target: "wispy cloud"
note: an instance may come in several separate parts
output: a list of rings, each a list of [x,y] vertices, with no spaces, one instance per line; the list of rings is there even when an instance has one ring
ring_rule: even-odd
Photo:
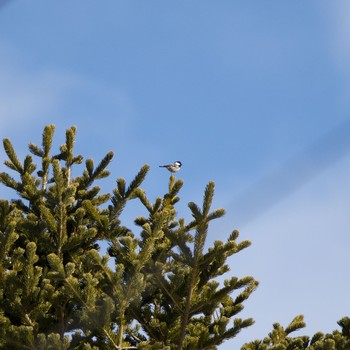
[[[350,153],[350,120],[345,120],[319,138],[301,152],[264,177],[258,180],[234,199],[230,205],[235,211],[240,220],[241,226],[247,224],[251,221],[256,219],[281,201],[295,192],[317,177],[344,157]]]
[[[241,232],[243,237],[252,239],[253,245],[246,252],[235,256],[234,273],[251,274],[261,282],[257,291],[247,302],[244,314],[253,317],[257,323],[237,338],[238,342],[251,341],[255,338],[263,338],[272,328],[272,323],[277,322],[286,325],[298,314],[304,314],[307,327],[302,333],[311,335],[318,331],[329,332],[337,328],[336,322],[342,317],[349,314],[350,308],[346,301],[350,290],[349,280],[343,277],[347,275],[347,248],[350,242],[349,233],[350,221],[348,213],[350,202],[349,192],[350,158],[346,157],[340,162],[326,170],[306,185],[255,220],[251,221]],[[320,308],[327,317],[319,318]],[[335,287],[337,291],[337,298],[330,297],[334,293]]]
[[[329,20],[329,44],[335,63],[341,71],[348,83],[347,86],[347,93],[350,93],[350,43],[349,39],[350,27],[350,23],[349,19],[350,15],[350,2],[346,0],[339,0],[329,3],[324,7],[327,12],[326,16]]]
[[[350,12],[350,3],[346,0],[338,0],[329,5],[329,12],[333,21],[332,24],[334,32],[334,38],[336,46],[338,49],[342,57],[344,54],[350,57],[350,43],[348,39],[348,36],[350,28],[349,18]]]
[[[65,71],[55,67],[39,69],[28,69],[17,61],[7,52],[2,56],[0,68],[1,81],[0,86],[0,136],[26,131],[32,127],[41,129],[44,124],[51,123],[57,124],[62,123],[66,127],[79,122],[90,125],[94,122],[100,121],[100,128],[95,128],[95,132],[107,130],[117,122],[120,131],[125,131],[132,121],[134,110],[129,96],[123,89],[116,85],[112,86],[106,83],[87,76],[81,76],[74,72]],[[108,120],[108,125],[102,121]]]
[[[25,128],[32,123],[42,119],[57,105],[60,87],[56,84],[54,76],[49,79],[45,74],[41,73],[34,76],[20,71],[15,71],[12,67],[1,65],[0,72],[2,79],[0,86],[0,110],[1,132],[8,132],[18,128]]]

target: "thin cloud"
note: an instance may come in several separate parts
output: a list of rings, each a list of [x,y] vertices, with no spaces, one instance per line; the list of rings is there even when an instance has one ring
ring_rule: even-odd
[[[26,70],[17,62],[10,63],[10,56],[8,52],[0,67],[1,84],[0,89],[0,106],[1,138],[9,136],[14,133],[22,132],[32,127],[42,129],[43,125],[50,123],[58,124],[62,123],[64,128],[76,124],[108,120],[109,126],[101,124],[99,128],[95,128],[96,132],[109,129],[117,124],[119,132],[124,133],[132,122],[134,113],[133,105],[128,94],[117,86],[111,86],[101,81],[97,81],[90,78],[65,71],[61,71],[55,68],[31,71]]]
[[[280,168],[260,179],[249,188],[241,193],[229,206],[234,210],[242,225],[247,224],[261,215],[277,204],[283,199],[299,189],[314,178],[320,174],[326,169],[332,166],[343,157],[350,153],[350,120],[346,120],[322,136],[302,152],[284,163]]]
[[[350,313],[350,306],[346,302],[350,289],[349,280],[343,277],[347,275],[347,248],[350,242],[349,233],[350,222],[348,211],[350,200],[350,184],[348,180],[350,172],[350,158],[346,157],[340,162],[323,172],[301,189],[263,215],[248,223],[242,231],[242,236],[252,238],[253,244],[247,251],[234,257],[232,268],[237,275],[250,274],[261,282],[257,292],[246,302],[242,317],[254,317],[256,324],[241,334],[236,340],[239,344],[266,336],[271,331],[274,321],[286,325],[298,314],[304,314],[307,328],[301,333],[311,335],[318,331],[329,332],[336,328],[336,321]],[[319,311],[322,306],[327,317],[319,318]],[[336,288],[338,293],[337,298],[329,299]],[[327,298],[330,303],[323,304]]]
[[[0,86],[0,110],[1,132],[7,132],[19,127],[25,127],[30,123],[32,123],[44,117],[57,104],[57,86],[54,80],[48,81],[44,75],[37,75],[33,76],[29,74],[23,74],[23,72],[15,72],[10,68],[2,65],[0,69],[0,74],[2,78],[2,83]],[[56,91],[51,90],[54,86]]]
[[[350,86],[350,67],[349,63],[350,59],[350,43],[349,39],[350,25],[349,19],[350,15],[350,2],[346,0],[339,0],[331,3],[324,8],[327,12],[327,17],[329,20],[329,42],[331,53],[333,56],[336,64],[343,74],[349,83],[347,87],[347,92],[349,92]]]

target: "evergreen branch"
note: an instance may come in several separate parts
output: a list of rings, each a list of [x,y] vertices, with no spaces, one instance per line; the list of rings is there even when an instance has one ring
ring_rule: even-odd
[[[185,306],[181,319],[179,342],[178,340],[177,350],[181,350],[183,345],[184,340],[186,335],[186,329],[189,321],[191,305],[198,272],[197,273],[197,268],[195,265],[195,267],[191,269],[190,279],[187,292]]]
[[[200,262],[201,269],[205,269],[203,268],[211,266],[215,267],[219,267],[216,265],[221,265],[226,261],[227,257],[233,255],[237,250],[237,246],[236,242],[232,241],[228,241],[227,243],[223,244],[223,242],[219,241],[215,241],[214,243],[214,247],[209,247],[208,252],[204,254]]]
[[[171,175],[169,180],[168,189],[169,194],[172,190],[174,186],[175,182],[175,176],[173,175]]]
[[[52,144],[55,128],[56,127],[53,124],[45,126],[43,133],[42,142],[43,150],[40,150],[40,149],[36,147],[32,147],[31,150],[34,151],[33,153],[40,156],[45,157],[49,157],[50,152]]]
[[[239,332],[244,328],[246,328],[254,324],[254,319],[250,318],[243,320],[238,318],[234,320],[234,326],[228,330],[222,333],[223,334],[216,335],[212,337],[205,343],[205,347],[209,347],[213,345],[220,345],[224,340],[232,338],[238,335]]]
[[[42,205],[38,208],[40,208],[40,211],[43,217],[43,218],[47,224],[49,229],[52,233],[57,233],[57,229],[55,217],[52,214],[50,209],[43,205]]]
[[[229,286],[226,286],[217,291],[211,295],[210,300],[211,301],[206,300],[202,300],[196,303],[191,309],[191,315],[194,315],[203,312],[203,309],[211,308],[216,305],[219,305],[225,297],[226,297],[237,288],[233,285]]]
[[[194,220],[192,221],[188,224],[185,227],[185,231],[188,232],[195,228],[197,226],[197,222],[198,221]]]
[[[94,220],[99,223],[101,223],[101,217],[98,209],[88,200],[84,200],[83,205],[83,206],[87,213],[89,213]]]
[[[305,327],[306,325],[304,321],[304,319],[303,315],[299,315],[295,317],[289,325],[285,328],[285,332],[287,335],[293,332]]]
[[[235,242],[236,240],[239,236],[239,231],[234,229],[228,239],[226,244],[228,244],[231,242],[233,242],[235,246],[235,250],[234,250],[233,254],[237,253],[251,245],[251,241],[247,240],[240,242],[238,244]]]
[[[66,212],[63,203],[59,203],[58,210],[58,238],[58,253],[60,254],[62,253],[62,249],[67,240],[67,231]]]
[[[115,154],[111,151],[109,151],[101,161],[94,171],[92,177],[93,179],[97,179],[108,176],[109,172],[108,173],[104,172],[105,168],[108,166],[112,159],[114,155]]]
[[[148,335],[151,339],[157,339],[157,335],[154,331],[154,329],[150,324],[149,320],[147,320],[143,317],[142,316],[140,312],[134,308],[133,307],[130,311],[130,312],[133,316],[142,326],[144,330]]]
[[[239,312],[241,308],[238,307],[236,311],[236,306],[239,306],[244,299],[243,298],[243,294],[245,299],[257,288],[258,282],[251,277],[247,277],[240,280],[236,277],[232,277],[231,279],[224,282],[225,286],[211,295],[209,304],[207,300],[200,301],[192,307],[191,312],[193,315],[197,313],[203,312],[203,308],[205,308],[211,305],[216,305],[222,302],[226,307],[225,297],[228,297],[233,291],[243,287],[247,288],[234,300],[229,296],[230,304],[228,307],[229,312],[224,314],[226,315],[224,316],[231,317]],[[231,305],[231,301],[234,303]]]
[[[74,295],[79,301],[87,310],[92,311],[92,308],[87,303],[84,299],[76,289],[74,285],[75,284],[70,283],[71,280],[69,278],[65,278],[64,281],[66,286],[67,285],[73,293]],[[107,338],[115,348],[119,348],[117,343],[114,340],[109,331],[110,330],[107,330],[105,326],[102,327],[102,331],[106,336]]]
[[[94,163],[94,162],[91,158],[87,159],[85,163],[86,165],[86,169],[89,176],[91,178],[93,177]]]
[[[52,156],[52,160],[56,159],[61,161],[62,160],[66,160],[67,156],[66,144],[65,146],[65,144],[60,146],[60,153],[56,154],[57,155]]]
[[[164,277],[156,273],[155,275],[156,279],[160,286],[163,290],[168,296],[172,302],[175,309],[177,309],[180,313],[182,310],[182,309],[178,302],[170,291],[170,287]]]
[[[117,189],[118,191],[116,192],[119,198],[125,198],[126,183],[124,179],[120,178],[118,179],[117,180]]]
[[[233,230],[227,240],[228,241],[235,241],[239,236],[239,231],[237,230]]]
[[[138,198],[145,207],[150,213],[154,213],[157,212],[159,208],[161,203],[161,199],[159,197],[156,201],[155,205],[153,207],[147,198],[145,192],[139,188],[138,188],[134,190],[134,196]]]
[[[12,202],[16,207],[16,208],[26,214],[28,214],[30,212],[30,208],[24,204],[22,200],[18,199],[14,200],[12,200]]]
[[[0,182],[4,184],[6,186],[15,190],[19,192],[21,191],[22,185],[21,183],[16,181],[10,176],[6,173],[2,172],[1,174],[0,172]]]
[[[169,185],[169,194],[170,198],[175,198],[176,196],[179,192],[183,185],[183,181],[180,179],[176,180],[178,181],[173,181],[175,180],[175,176],[171,176],[170,182]]]
[[[197,204],[196,204],[193,202],[189,202],[188,205],[192,213],[192,216],[196,219],[196,225],[198,221],[202,220],[203,215],[202,214],[200,209]]]
[[[91,158],[86,160],[86,169],[82,177],[80,177],[75,180],[78,184],[77,191],[85,190],[97,179],[103,178],[109,175],[109,171],[105,170],[108,165],[113,157],[113,152],[109,152],[100,162],[96,169],[94,169],[94,162]],[[76,157],[77,161],[72,161],[75,163],[80,163],[84,159],[80,156]]]
[[[73,164],[81,164],[83,161],[83,156],[79,155],[74,157],[73,156],[72,163]]]
[[[111,200],[113,204],[113,207],[111,207],[111,214],[116,217],[120,215],[126,204],[127,200],[136,198],[138,197],[144,204],[149,205],[147,200],[139,187],[143,181],[149,169],[149,165],[144,165],[139,172],[135,177],[130,184],[126,190],[126,185],[125,180],[121,178],[117,179],[117,187],[113,191],[113,196]]]
[[[162,198],[158,197],[157,196],[155,203],[154,202],[153,207],[151,207],[148,201],[143,204],[147,207],[145,208],[150,208],[151,210],[150,212],[153,214],[159,211],[161,207],[162,203]]]
[[[146,164],[147,165],[142,166],[142,167],[138,173],[132,181],[129,186],[125,194],[125,197],[128,198],[132,198],[132,195],[136,189],[137,188],[139,187],[144,180],[150,168],[150,166]]]
[[[237,284],[237,288],[239,288],[246,285],[248,280],[248,285],[244,290],[243,292],[238,295],[235,299],[235,304],[240,304],[248,298],[253,291],[255,291],[259,284],[259,282],[253,279],[255,278],[248,276],[249,277],[245,277],[239,280]]]
[[[203,206],[203,210],[202,215],[205,217],[207,217],[209,213],[213,198],[214,194],[215,183],[211,181],[210,181],[206,187],[204,195]]]
[[[237,246],[237,248],[236,252],[238,252],[250,246],[251,245],[251,241],[247,240],[240,242]]]
[[[95,186],[88,190],[81,190],[79,194],[80,194],[81,198],[81,199],[85,200],[84,199],[92,200],[96,197],[100,190],[100,188],[99,186]]]
[[[322,332],[317,332],[317,333],[313,335],[312,339],[310,341],[310,346],[313,345],[322,339],[323,339],[324,335]]]
[[[183,256],[183,257],[175,253],[171,255],[178,261],[187,261],[191,262],[190,265],[192,265],[193,261],[193,255],[191,249],[186,244],[190,237],[189,236],[185,234],[186,230],[186,228],[182,226],[180,226],[180,228],[174,232],[171,230],[165,229],[164,232],[167,238],[169,238],[173,245],[175,246],[175,245],[179,247]]]
[[[53,175],[56,186],[55,186],[58,197],[59,198],[60,198],[66,184],[65,185],[64,176],[59,162],[56,158],[52,163],[53,167]]]
[[[65,272],[62,260],[59,256],[54,253],[51,253],[47,255],[47,260],[49,264],[49,265],[54,271],[53,272],[49,272],[49,276],[51,276],[55,277],[55,279],[61,280],[61,281],[65,279]]]
[[[120,178],[118,179],[117,180],[117,186],[113,191],[113,196],[111,199],[113,206],[114,207],[110,206],[110,212],[114,217],[118,217],[124,208],[127,200],[125,194],[125,180],[121,178]]]
[[[208,226],[206,222],[200,222],[197,228],[194,239],[194,251],[193,255],[195,260],[195,264],[197,265],[203,255],[203,251],[207,235],[207,232]]]
[[[144,227],[142,226],[149,222],[149,220],[147,218],[143,217],[136,217],[134,221],[135,225],[137,225],[141,227]]]
[[[51,161],[49,157],[50,156],[44,156],[42,160],[42,171],[37,173],[39,174],[38,175],[42,177],[42,190],[45,191],[48,183],[49,181],[49,168]]]
[[[13,209],[13,205],[9,205],[8,201],[0,200],[0,261],[4,261],[9,252],[13,245],[19,237],[19,235],[16,231],[17,222],[20,218],[20,216],[17,217],[17,209]],[[1,264],[0,267],[0,277],[2,270],[6,267]]]
[[[73,126],[66,130],[66,142],[65,146],[66,154],[66,165],[68,169],[73,163],[73,154],[74,144],[76,132],[76,128],[77,127]]]
[[[23,175],[24,171],[23,172],[23,167],[19,160],[9,139],[5,138],[3,141],[3,143],[4,149],[11,162],[11,163],[7,161],[5,163],[7,166]]]
[[[343,336],[350,338],[350,318],[348,317],[344,317],[336,323],[341,327],[341,332]]]
[[[211,221],[212,220],[217,219],[225,215],[225,210],[223,208],[219,208],[221,209],[218,209],[211,213],[207,215],[207,221]]]
[[[32,163],[32,159],[31,156],[27,155],[25,158],[24,163],[24,173],[26,173],[30,174],[34,172],[36,168],[36,165]]]
[[[7,167],[11,169],[11,170],[18,171],[17,167],[9,160],[5,160],[4,163]]]
[[[205,190],[203,202],[203,207],[202,212],[195,203],[191,202],[188,205],[194,217],[197,222],[194,240],[194,251],[193,256],[194,260],[190,275],[190,279],[186,299],[185,309],[181,319],[181,327],[179,340],[177,350],[181,350],[186,333],[186,329],[191,313],[191,308],[192,298],[196,284],[198,283],[199,271],[199,262],[203,255],[204,244],[206,240],[208,225],[208,217],[214,193],[214,183],[210,181]],[[212,219],[223,215],[223,210],[218,210],[211,215]]]
[[[45,154],[44,151],[39,148],[39,147],[32,143],[31,142],[28,146],[31,153],[36,156],[43,158]]]
[[[44,128],[42,139],[42,149],[32,143],[29,144],[29,149],[31,153],[41,158],[42,158],[42,170],[38,172],[38,176],[42,177],[42,189],[45,190],[48,182],[48,176],[49,166],[51,162],[50,153],[55,127],[54,125],[49,125]]]
[[[106,263],[102,261],[101,257],[97,250],[93,249],[91,249],[88,253],[91,258],[97,263],[102,270],[104,274],[107,278],[110,283],[110,285],[114,285],[114,283],[112,275],[112,271]]]

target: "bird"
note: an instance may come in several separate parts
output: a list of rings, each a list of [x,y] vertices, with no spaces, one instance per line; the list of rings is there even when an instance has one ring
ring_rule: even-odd
[[[182,165],[183,164],[179,161],[175,161],[174,163],[166,165],[162,165],[158,166],[161,167],[165,168],[172,173],[174,173],[180,170],[180,169]]]

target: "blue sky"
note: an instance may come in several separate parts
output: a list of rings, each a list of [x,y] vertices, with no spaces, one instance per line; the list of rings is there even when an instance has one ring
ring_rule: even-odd
[[[337,320],[350,313],[349,295],[350,283],[348,269],[350,182],[350,126],[350,3],[346,1],[227,1],[117,1],[35,1],[11,0],[0,2],[0,138],[10,137],[20,155],[25,155],[28,142],[40,143],[43,126],[52,123],[56,125],[57,144],[62,143],[65,129],[73,125],[78,127],[77,151],[98,161],[111,149],[117,154],[110,167],[113,176],[101,184],[106,191],[112,189],[116,177],[132,178],[143,164],[151,164],[151,169],[143,187],[152,199],[166,191],[168,176],[158,165],[180,159],[184,165],[179,175],[185,182],[178,210],[180,216],[188,217],[187,201],[201,202],[204,187],[210,179],[216,182],[215,206],[227,209],[226,217],[214,225],[208,240],[225,239],[234,227],[240,229],[242,239],[250,239],[254,245],[230,260],[233,275],[254,275],[262,283],[247,302],[242,317],[254,317],[255,325],[219,348],[238,349],[243,342],[266,336],[275,321],[286,325],[296,314],[304,314],[308,326],[304,333],[335,330]],[[142,214],[137,206],[130,206],[129,218]],[[7,190],[1,189],[3,196],[11,196]]]

